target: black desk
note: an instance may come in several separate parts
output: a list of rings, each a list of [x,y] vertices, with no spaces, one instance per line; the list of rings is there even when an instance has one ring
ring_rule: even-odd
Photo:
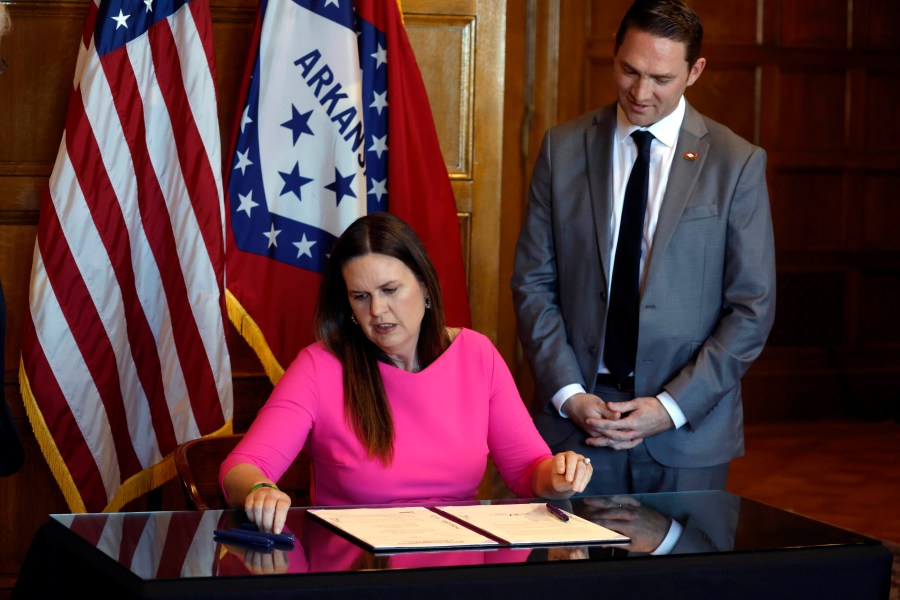
[[[304,507],[292,509],[287,526],[299,540],[293,550],[246,555],[262,571],[277,562],[283,574],[255,574],[244,564],[244,548],[226,547],[213,541],[213,529],[234,526],[244,515],[236,511],[174,512],[53,515],[34,537],[12,598],[52,598],[86,593],[100,598],[391,598],[464,599],[495,598],[670,598],[787,599],[819,598],[888,599],[892,554],[876,540],[723,492],[693,492],[575,499],[568,508],[588,518],[616,517],[638,546],[646,537],[651,545],[674,518],[682,532],[668,554],[660,556],[612,545],[577,549],[535,548],[373,555],[306,514]]]

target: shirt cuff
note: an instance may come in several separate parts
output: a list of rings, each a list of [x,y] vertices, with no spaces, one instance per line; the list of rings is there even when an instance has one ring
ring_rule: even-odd
[[[580,384],[570,384],[565,386],[555,393],[551,399],[551,403],[557,410],[560,416],[564,418],[569,418],[562,411],[563,404],[572,396],[579,393],[585,393],[584,387]]]
[[[679,540],[683,532],[683,526],[676,520],[673,518],[667,535],[656,549],[649,554],[654,555],[664,555],[670,553]]]
[[[683,412],[670,394],[666,391],[662,391],[657,396],[663,406],[670,416],[676,429],[682,427],[687,421],[687,419]]]

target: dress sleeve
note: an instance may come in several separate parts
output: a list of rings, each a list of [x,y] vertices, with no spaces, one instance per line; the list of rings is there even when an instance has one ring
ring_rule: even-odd
[[[490,403],[488,441],[491,456],[502,478],[511,491],[520,497],[533,497],[532,478],[537,465],[552,456],[550,449],[538,432],[518,391],[512,376],[505,362],[489,340],[484,338],[488,348],[486,359],[490,385]]]
[[[316,363],[309,349],[304,349],[298,356],[281,378],[242,439],[220,466],[219,481],[221,488],[226,473],[237,464],[248,463],[255,465],[270,479],[277,482],[302,450],[314,422],[318,400]]]

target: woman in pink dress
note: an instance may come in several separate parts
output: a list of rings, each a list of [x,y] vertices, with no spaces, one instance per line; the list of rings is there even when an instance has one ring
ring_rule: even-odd
[[[505,363],[489,339],[473,330],[447,327],[437,274],[419,238],[402,220],[384,211],[359,218],[338,239],[327,264],[319,292],[315,321],[318,341],[302,350],[285,373],[240,443],[221,465],[219,478],[232,507],[241,508],[263,530],[281,532],[292,500],[275,483],[303,448],[313,463],[312,504],[324,505],[449,502],[474,500],[490,455],[509,489],[521,497],[567,498],[586,489],[593,467],[579,454],[569,451],[553,456],[534,426]]]

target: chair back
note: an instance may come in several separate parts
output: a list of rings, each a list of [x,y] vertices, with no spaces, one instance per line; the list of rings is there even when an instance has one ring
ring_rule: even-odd
[[[198,510],[229,508],[218,482],[219,468],[226,457],[241,439],[243,434],[228,435],[200,438],[188,441],[177,447],[174,454],[175,467],[183,485],[186,500]],[[306,505],[310,504],[311,464],[307,455],[302,452],[277,483],[280,489],[290,495],[294,505]]]

